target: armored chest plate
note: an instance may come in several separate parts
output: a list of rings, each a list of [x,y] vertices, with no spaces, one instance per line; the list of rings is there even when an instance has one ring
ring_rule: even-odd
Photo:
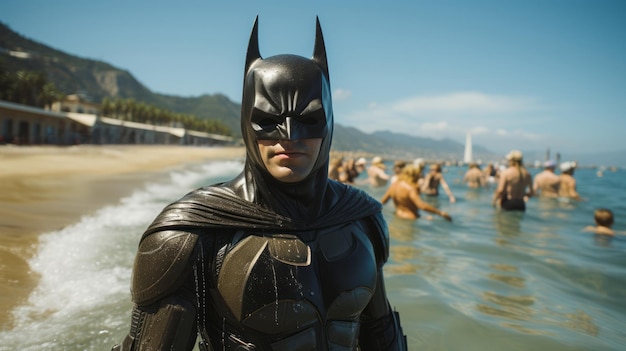
[[[371,243],[358,225],[351,224],[346,226],[315,232],[308,235],[286,234],[245,236],[226,253],[218,278],[217,289],[235,319],[242,324],[265,334],[276,334],[302,329],[316,324],[325,325],[331,321],[356,321],[371,298],[376,285],[377,274],[376,263]],[[308,242],[302,237],[312,237]]]

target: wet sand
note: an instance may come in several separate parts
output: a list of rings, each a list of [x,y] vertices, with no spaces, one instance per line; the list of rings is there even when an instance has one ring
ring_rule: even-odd
[[[164,175],[169,170],[186,164],[218,159],[233,159],[245,157],[245,150],[240,147],[203,147],[146,145],[138,146],[85,146],[66,147],[30,147],[0,146],[0,329],[11,328],[11,308],[24,302],[39,278],[29,269],[28,261],[37,251],[38,238],[40,234],[57,230],[77,222],[82,216],[90,214],[109,204],[114,204],[146,181]]]

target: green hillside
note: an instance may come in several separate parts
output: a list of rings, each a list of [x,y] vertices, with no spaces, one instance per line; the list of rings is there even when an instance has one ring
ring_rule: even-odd
[[[202,119],[213,119],[219,121],[231,129],[234,136],[240,135],[239,118],[239,105],[232,102],[223,95],[205,95],[198,97],[188,98],[154,93],[134,78],[130,72],[100,61],[73,56],[26,38],[15,32],[0,22],[0,67],[11,72],[22,70],[41,72],[64,94],[80,93],[88,97],[91,101],[100,102],[105,98],[131,98],[163,109],[186,114],[191,114]],[[24,53],[23,57],[10,56],[9,51]]]

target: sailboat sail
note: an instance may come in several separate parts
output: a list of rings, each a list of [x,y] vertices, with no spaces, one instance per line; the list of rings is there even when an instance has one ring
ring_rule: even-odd
[[[468,163],[472,162],[473,157],[472,150],[472,145],[471,134],[467,132],[464,154],[464,163]]]

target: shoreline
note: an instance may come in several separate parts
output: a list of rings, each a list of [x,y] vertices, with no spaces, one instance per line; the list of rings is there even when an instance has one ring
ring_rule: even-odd
[[[39,235],[61,229],[77,222],[84,216],[93,213],[103,207],[115,203],[149,180],[166,175],[169,171],[185,165],[212,160],[237,159],[245,156],[245,149],[241,147],[206,147],[151,145],[86,145],[66,147],[48,146],[8,146],[0,146],[0,312],[0,328],[5,329],[12,327],[12,308],[26,301],[39,279],[30,269],[28,262],[37,252]]]

